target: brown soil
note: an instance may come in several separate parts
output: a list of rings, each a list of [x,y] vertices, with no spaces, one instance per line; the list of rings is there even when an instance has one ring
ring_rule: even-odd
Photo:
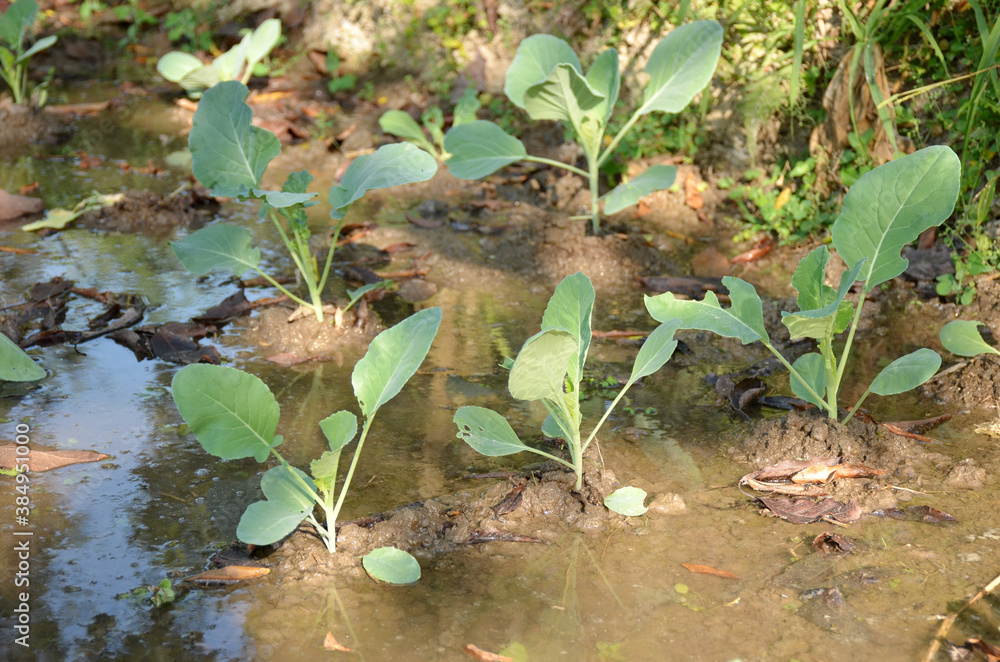
[[[14,105],[8,102],[0,105],[0,143],[4,146],[3,159],[10,160],[28,151],[29,147],[35,143],[43,142],[56,135],[59,128],[55,120],[50,116],[22,106]]]
[[[186,186],[167,196],[149,191],[128,191],[122,200],[112,206],[82,214],[76,222],[77,227],[120,233],[138,233],[156,236],[165,236],[178,226],[200,227],[212,219],[219,208],[218,202],[201,186]]]
[[[265,356],[287,353],[304,359],[313,357],[334,355],[348,347],[364,347],[385,327],[365,307],[354,306],[344,314],[342,327],[338,330],[334,325],[332,315],[326,315],[323,322],[319,322],[311,312],[302,311],[296,312],[292,307],[278,306],[264,308],[252,317],[242,318],[238,325],[245,327],[244,340],[249,344],[261,346]],[[289,322],[294,313],[297,318]]]

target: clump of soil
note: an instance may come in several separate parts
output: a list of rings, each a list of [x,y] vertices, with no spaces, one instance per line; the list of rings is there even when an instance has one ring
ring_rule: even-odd
[[[12,159],[28,150],[31,144],[43,142],[56,135],[59,129],[57,123],[50,115],[46,115],[26,107],[8,103],[0,104],[0,144],[4,145],[3,158]]]
[[[82,214],[76,222],[77,227],[121,233],[140,233],[153,236],[165,236],[178,226],[201,227],[213,218],[219,208],[218,202],[202,186],[186,186],[166,196],[149,191],[128,191],[120,201],[114,205]]]
[[[553,213],[534,216],[526,223],[496,238],[488,237],[482,243],[483,247],[495,256],[495,262],[531,279],[541,279],[554,286],[566,276],[581,271],[590,277],[596,289],[600,291],[617,291],[632,287],[635,280],[641,275],[674,271],[674,267],[662,252],[647,244],[638,231],[618,232],[613,229],[602,235],[594,236],[587,234],[587,220],[571,220],[566,215]]]
[[[375,315],[371,314],[366,304],[360,303],[343,314],[341,329],[335,328],[332,315],[326,315],[323,322],[319,322],[311,312],[299,311],[283,306],[274,306],[261,309],[259,314],[246,320],[244,338],[247,343],[264,347],[267,355],[288,353],[302,358],[330,355],[350,346],[366,346],[384,327]]]
[[[1000,361],[997,357],[989,355],[970,359],[962,364],[957,364],[956,369],[948,372],[943,372],[920,387],[923,395],[942,402],[960,406],[967,409],[996,408],[1000,402]]]

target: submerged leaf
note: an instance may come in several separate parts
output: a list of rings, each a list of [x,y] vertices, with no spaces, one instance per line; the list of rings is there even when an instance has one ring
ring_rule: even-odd
[[[956,355],[970,357],[985,353],[991,353],[1000,355],[999,351],[984,341],[978,329],[981,324],[985,326],[982,322],[971,320],[954,320],[945,325],[940,332],[940,339],[944,348]]]
[[[412,584],[420,579],[420,566],[416,559],[410,554],[402,550],[390,547],[381,547],[364,556],[362,560],[362,564],[367,573],[375,579],[392,584]]]
[[[638,516],[644,514],[648,509],[644,504],[647,494],[644,490],[631,486],[627,486],[619,489],[607,496],[604,500],[604,505],[610,510],[619,514],[627,516]]]

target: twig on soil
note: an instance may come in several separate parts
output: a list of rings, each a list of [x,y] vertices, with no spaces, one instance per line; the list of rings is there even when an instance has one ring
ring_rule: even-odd
[[[924,662],[932,662],[934,657],[937,653],[947,633],[962,612],[980,599],[991,592],[998,586],[1000,586],[1000,574],[974,596],[961,608],[943,621],[936,634],[932,642],[924,659]]]

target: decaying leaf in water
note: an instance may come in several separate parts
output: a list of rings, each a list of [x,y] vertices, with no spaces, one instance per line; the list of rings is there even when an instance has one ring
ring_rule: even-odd
[[[825,532],[820,534],[812,541],[811,545],[816,551],[828,554],[833,553],[848,553],[854,549],[855,543],[850,539],[839,534],[829,532]]]
[[[805,524],[827,519],[846,524],[857,521],[861,515],[861,509],[856,500],[853,499],[847,504],[828,498],[817,501],[804,498],[796,499],[760,497],[759,500],[773,513],[777,516],[795,524]]]
[[[892,508],[884,510],[873,511],[873,515],[891,518],[906,521],[919,521],[935,524],[949,522],[958,522],[956,518],[947,513],[925,505],[918,506],[910,506],[903,510],[896,508]]]
[[[826,457],[803,460],[787,460],[764,468],[746,475],[740,480],[740,484],[747,485],[759,491],[779,493],[795,496],[819,496],[819,492],[808,489],[809,484],[825,483],[838,478],[867,478],[885,475],[887,471],[858,464],[840,464],[839,458]]]
[[[472,644],[466,644],[463,648],[467,655],[481,662],[514,662],[514,658],[509,657],[490,652],[483,650]]]
[[[30,455],[30,462],[26,464],[32,473],[42,472],[74,464],[102,461],[109,458],[109,455],[87,450],[66,450],[48,451],[32,448]],[[16,458],[18,445],[11,443],[5,446],[0,447],[0,468],[9,469],[14,469],[19,466],[26,466],[25,462],[17,463]]]
[[[221,568],[211,569],[185,578],[181,581],[187,582],[200,583],[229,583],[262,577],[270,573],[270,569],[265,567],[253,566],[244,566],[230,565]]]
[[[723,578],[732,579],[741,579],[736,575],[724,570],[717,569],[709,566],[694,564],[682,563],[681,565],[692,573],[710,575]]]
[[[353,649],[346,647],[339,643],[333,634],[332,630],[327,633],[322,646],[326,650],[344,652],[353,652]]]

